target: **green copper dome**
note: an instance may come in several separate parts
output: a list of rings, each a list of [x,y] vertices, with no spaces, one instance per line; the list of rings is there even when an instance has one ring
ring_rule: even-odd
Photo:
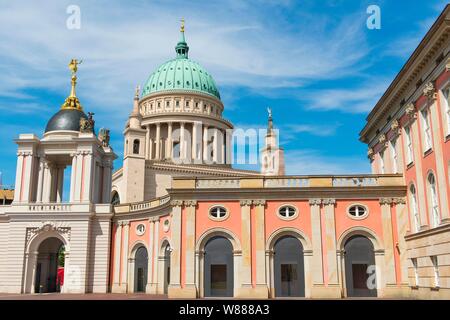
[[[180,40],[175,48],[177,54],[176,58],[168,61],[160,66],[151,74],[143,88],[142,97],[158,92],[162,92],[179,91],[177,90],[196,92],[202,93],[214,96],[220,100],[220,94],[212,77],[202,66],[188,58],[188,54],[189,48],[184,37],[184,27],[182,27]]]

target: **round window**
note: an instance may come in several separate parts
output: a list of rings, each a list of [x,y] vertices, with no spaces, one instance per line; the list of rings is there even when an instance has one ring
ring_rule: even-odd
[[[224,207],[220,206],[214,206],[216,207],[212,207],[209,212],[210,217],[215,220],[221,220],[225,219],[227,215],[227,211]]]
[[[292,219],[296,216],[297,210],[292,206],[287,205],[280,207],[278,211],[279,216],[283,218],[284,219]]]
[[[144,224],[140,224],[136,226],[136,234],[139,235],[143,235],[145,232],[145,226]]]
[[[164,232],[168,232],[170,228],[170,223],[169,219],[166,219],[163,224],[163,228]]]
[[[365,206],[359,205],[353,205],[349,207],[348,212],[349,215],[354,218],[362,218],[366,216],[367,214],[367,210]]]

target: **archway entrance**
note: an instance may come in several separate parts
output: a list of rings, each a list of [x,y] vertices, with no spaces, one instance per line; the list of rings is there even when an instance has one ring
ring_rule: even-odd
[[[171,264],[170,257],[171,252],[170,247],[170,246],[167,242],[167,244],[164,248],[163,269],[163,277],[164,275],[163,284],[163,293],[166,294],[168,293],[168,287],[170,283],[170,262]]]
[[[233,297],[233,271],[233,248],[231,242],[227,239],[223,237],[214,237],[207,242],[205,246],[204,267],[204,293],[205,297]]]
[[[148,267],[148,256],[147,249],[142,246],[137,249],[135,256],[134,277],[135,277],[134,282],[134,292],[145,292],[146,288],[147,281]]]
[[[345,253],[345,272],[347,296],[350,297],[376,297],[377,295],[375,273],[375,261],[374,248],[372,242],[365,236],[358,235],[352,237],[346,242],[344,247]]]
[[[46,239],[39,245],[35,271],[34,288],[35,293],[60,292],[64,281],[64,246],[62,241],[54,237]]]
[[[274,269],[275,291],[275,296],[280,297],[305,297],[305,292],[304,265],[303,248],[302,243],[296,238],[291,236],[287,236],[279,239],[274,246]]]

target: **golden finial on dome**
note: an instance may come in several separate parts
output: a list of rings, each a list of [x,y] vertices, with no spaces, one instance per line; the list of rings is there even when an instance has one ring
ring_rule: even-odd
[[[184,33],[185,31],[185,21],[183,17],[181,20],[181,23],[180,32]]]
[[[82,60],[78,61],[77,59],[71,59],[71,60],[68,66],[71,71],[72,75],[71,76],[71,91],[69,97],[67,97],[65,101],[61,107],[61,109],[75,109],[82,110],[82,107],[77,97],[76,96],[76,79],[77,81],[76,73],[78,69],[78,65],[82,63]]]

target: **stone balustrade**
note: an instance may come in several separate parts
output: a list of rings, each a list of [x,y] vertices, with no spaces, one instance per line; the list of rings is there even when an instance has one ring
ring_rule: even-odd
[[[167,195],[165,196],[141,202],[128,204],[123,204],[115,206],[114,209],[116,214],[120,214],[141,211],[158,207],[163,205],[169,202],[170,201],[170,197],[171,196]]]
[[[398,174],[382,175],[369,175],[341,176],[291,176],[269,177],[255,176],[257,177],[223,178],[193,178],[183,177],[173,178],[173,189],[203,189],[226,188],[239,188],[243,189],[252,188],[304,188],[327,187],[331,188],[350,187],[371,187],[394,186],[403,185],[403,176]]]

